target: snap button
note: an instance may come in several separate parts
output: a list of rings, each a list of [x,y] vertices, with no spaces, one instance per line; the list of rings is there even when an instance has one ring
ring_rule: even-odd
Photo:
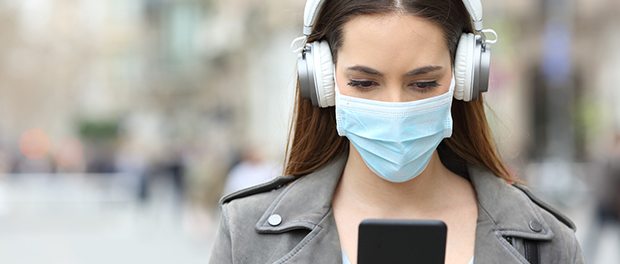
[[[279,225],[282,221],[282,217],[281,216],[277,214],[273,214],[268,218],[268,222],[271,226],[275,226]]]
[[[533,220],[529,222],[529,228],[533,231],[537,232],[541,232],[543,228],[541,224],[537,221],[535,220]]]

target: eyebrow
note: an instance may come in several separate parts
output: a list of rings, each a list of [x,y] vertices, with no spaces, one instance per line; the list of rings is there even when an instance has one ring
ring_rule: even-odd
[[[425,74],[442,69],[442,67],[440,66],[426,66],[414,70],[406,74],[405,76],[411,76]]]
[[[347,68],[349,70],[353,70],[358,71],[364,73],[370,74],[372,75],[383,76],[383,74],[375,70],[368,67],[357,65],[356,66],[352,66]]]
[[[409,72],[404,76],[411,76],[425,74],[442,69],[444,67],[438,66],[426,66],[419,68]],[[357,71],[368,74],[380,76],[383,76],[383,74],[371,68],[364,66],[359,65],[355,65],[355,66],[348,67],[347,70],[352,70]]]

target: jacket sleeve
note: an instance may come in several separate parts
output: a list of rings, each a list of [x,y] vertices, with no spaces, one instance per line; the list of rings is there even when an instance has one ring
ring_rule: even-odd
[[[232,258],[232,248],[230,232],[228,224],[227,203],[222,206],[222,212],[219,229],[218,229],[211,254],[209,264],[229,264],[233,263]]]

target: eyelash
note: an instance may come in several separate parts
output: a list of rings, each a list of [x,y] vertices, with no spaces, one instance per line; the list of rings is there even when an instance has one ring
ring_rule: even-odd
[[[417,86],[416,89],[417,90],[421,93],[422,93],[433,90],[436,87],[441,86],[436,82],[438,81],[432,81],[430,82],[425,82],[413,83]]]
[[[357,81],[351,80],[347,85],[354,87],[359,90],[362,91],[366,91],[376,82],[370,81]]]
[[[357,81],[351,80],[347,85],[351,86],[355,88],[360,91],[364,92],[369,91],[369,90],[375,82],[373,81]],[[441,86],[436,82],[438,81],[433,81],[429,82],[425,82],[411,83],[416,86],[415,88],[418,92],[423,93],[431,90],[436,87]]]

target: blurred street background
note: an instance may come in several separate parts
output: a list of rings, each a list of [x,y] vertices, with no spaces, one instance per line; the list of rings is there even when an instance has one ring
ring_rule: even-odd
[[[281,172],[289,122],[292,111],[296,57],[289,49],[290,42],[301,34],[304,0],[0,0],[0,264],[77,263],[207,263],[219,217],[218,199],[226,193],[270,179]],[[490,91],[485,95],[489,118],[500,153],[515,176],[524,180],[539,196],[569,216],[578,225],[577,234],[588,263],[620,263],[620,87],[620,0],[539,0],[499,1],[483,0],[485,28],[494,28],[500,40],[493,46]]]

